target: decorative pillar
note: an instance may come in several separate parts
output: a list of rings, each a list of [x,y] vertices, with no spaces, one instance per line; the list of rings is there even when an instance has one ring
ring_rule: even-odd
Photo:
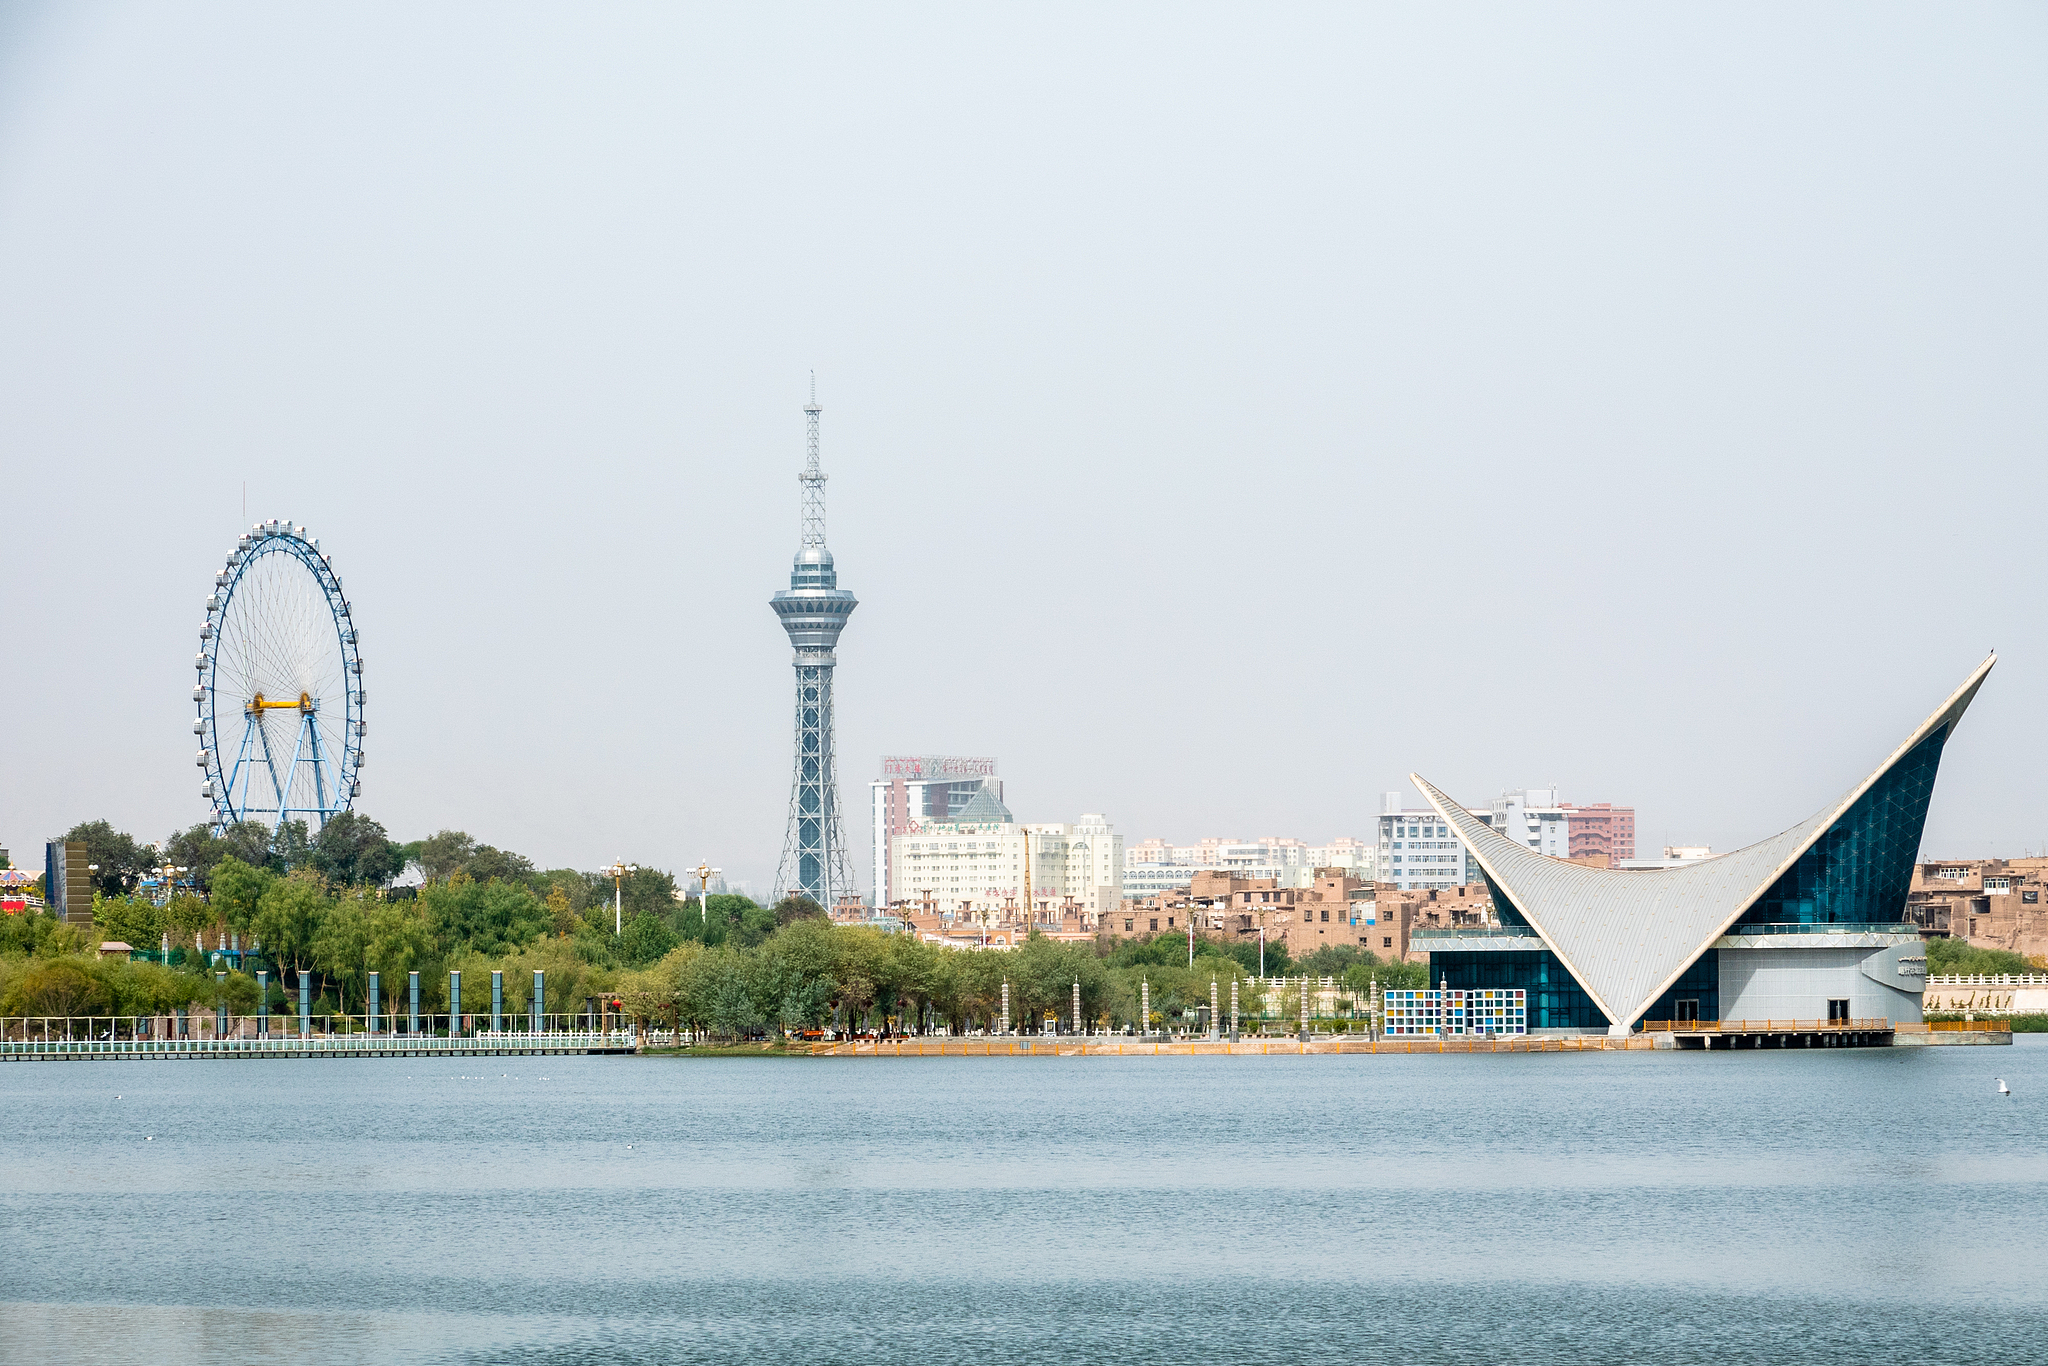
[[[1149,978],[1141,979],[1141,997],[1140,1030],[1141,1035],[1149,1036],[1151,1031],[1150,1022],[1149,995]]]
[[[1230,1014],[1231,1022],[1230,1031],[1234,1041],[1240,1032],[1239,1017],[1239,981],[1235,976],[1232,981]]]
[[[1216,978],[1212,976],[1210,996],[1210,1014],[1208,1034],[1212,1039],[1218,1037],[1221,1031],[1219,1009],[1219,986]]]
[[[367,1033],[374,1034],[378,1032],[378,1019],[381,1004],[380,991],[380,973],[372,970],[368,975]]]
[[[1310,1031],[1309,975],[1304,972],[1300,978],[1300,1032],[1302,1039],[1306,1042]]]
[[[1008,981],[1004,978],[1001,989],[1001,1018],[1000,1033],[1006,1036],[1010,1033],[1010,994]]]
[[[259,992],[258,1013],[258,1037],[266,1040],[269,1036],[269,1020],[270,1012],[267,994],[268,986],[268,970],[258,970],[255,974]]]
[[[419,1033],[419,973],[415,970],[409,972],[409,1024],[408,1033],[416,1037]]]
[[[451,970],[449,990],[449,1038],[461,1037],[461,970]]]
[[[1074,1030],[1077,1035],[1085,1034],[1084,1024],[1081,1012],[1081,992],[1077,978],[1072,985],[1072,999]]]
[[[543,970],[534,970],[532,995],[530,1003],[530,1032],[537,1034],[541,1032],[543,1019],[545,1014],[545,990]]]
[[[223,995],[216,995],[216,1032],[214,1037],[217,1041],[226,1038],[228,1031],[228,1008]],[[226,971],[216,971],[215,975],[218,988],[224,991],[225,981],[227,975]]]
[[[493,970],[491,974],[491,1029],[494,1034],[502,1032],[502,1015],[503,995],[502,970]]]
[[[300,1037],[302,1042],[310,1038],[310,971],[302,968],[299,972],[299,997],[298,1008]]]

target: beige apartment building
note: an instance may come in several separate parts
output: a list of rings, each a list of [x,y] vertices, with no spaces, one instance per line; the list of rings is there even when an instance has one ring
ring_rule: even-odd
[[[913,820],[890,840],[888,904],[892,908],[933,905],[953,919],[988,924],[1040,917],[1057,907],[1076,906],[1089,922],[1121,904],[1124,857],[1122,838],[1102,815],[1090,813],[1073,823],[1019,823],[992,790],[985,787],[949,820]]]

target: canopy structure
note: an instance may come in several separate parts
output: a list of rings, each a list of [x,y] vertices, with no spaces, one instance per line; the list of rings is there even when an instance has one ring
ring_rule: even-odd
[[[1416,774],[1409,777],[1443,820],[1453,827],[1483,869],[1504,923],[1527,923],[1609,1020],[1611,1033],[1626,1033],[1707,949],[1739,922],[1824,924],[1897,922],[1901,916],[1942,746],[1997,660],[1993,654],[1880,765],[1839,800],[1785,832],[1735,852],[1668,869],[1621,870],[1590,867],[1539,854],[1492,828]]]

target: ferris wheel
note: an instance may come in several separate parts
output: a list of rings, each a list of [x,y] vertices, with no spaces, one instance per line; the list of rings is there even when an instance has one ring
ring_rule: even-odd
[[[192,725],[202,744],[195,760],[207,779],[201,793],[211,801],[216,833],[242,821],[262,821],[275,831],[290,819],[306,820],[315,830],[351,805],[360,788],[364,696],[358,634],[339,577],[305,527],[275,520],[258,524],[242,536],[215,581],[201,632],[193,697],[198,713]]]

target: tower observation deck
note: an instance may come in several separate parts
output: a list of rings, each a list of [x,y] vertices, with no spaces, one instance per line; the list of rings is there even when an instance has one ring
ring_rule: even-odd
[[[826,545],[825,482],[819,459],[820,406],[812,398],[805,408],[808,431],[807,462],[801,474],[801,544],[795,556],[788,590],[776,592],[770,602],[793,646],[795,679],[794,768],[786,837],[776,881],[776,896],[802,895],[829,910],[838,896],[854,891],[837,787],[833,689],[837,639],[858,602],[851,592],[838,588],[833,558]]]

